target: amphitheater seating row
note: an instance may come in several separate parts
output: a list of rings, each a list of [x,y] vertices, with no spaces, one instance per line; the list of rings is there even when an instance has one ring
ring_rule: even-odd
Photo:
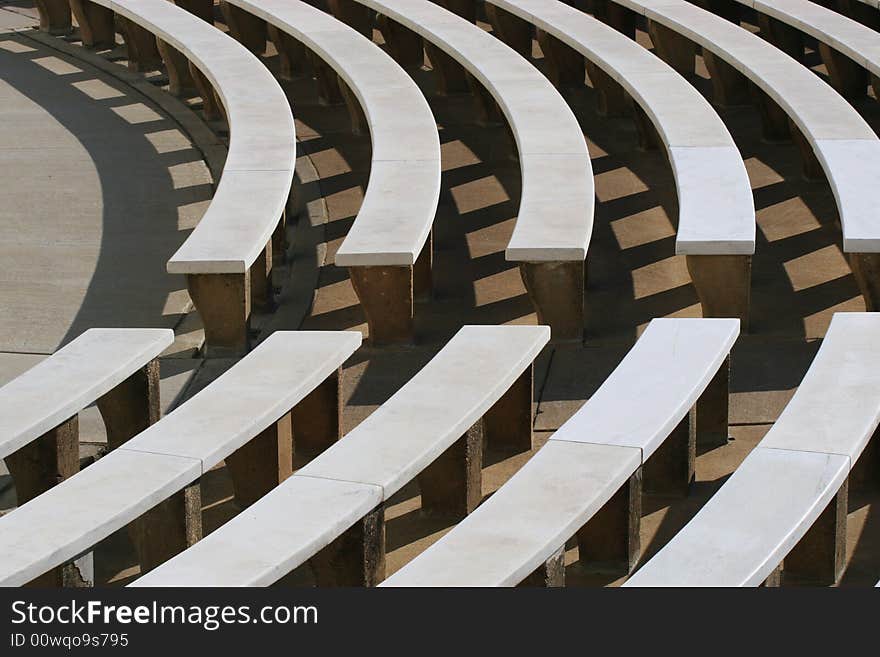
[[[282,222],[295,168],[295,127],[285,94],[265,67],[242,46],[206,22],[165,0],[77,0],[73,4],[85,45],[98,46],[114,43],[114,14],[122,18],[130,57],[139,69],[155,66],[157,36],[173,91],[193,78],[205,102],[206,110],[215,105],[225,114],[230,126],[230,140],[223,173],[210,206],[194,231],[167,263],[169,273],[186,274],[190,295],[204,323],[207,355],[241,355],[248,349],[248,324],[252,306],[271,301],[272,239]]]
[[[848,102],[807,68],[758,36],[724,19],[683,0],[614,0],[621,7],[646,16],[656,52],[684,75],[694,72],[694,43],[701,45],[717,98],[728,104],[743,102],[749,97],[742,75],[752,81],[761,91],[765,136],[777,139],[791,135],[798,142],[809,177],[821,177],[823,170],[834,194],[843,231],[845,249],[869,311],[878,307],[876,266],[879,243],[873,205],[865,191],[880,185],[880,139]],[[624,11],[607,16],[623,32],[632,32],[634,16]]]
[[[292,430],[299,446],[308,449],[325,447],[341,437],[339,371],[343,362],[361,345],[360,332],[275,332],[236,365],[182,405],[81,472],[70,477],[0,519],[0,585],[22,585],[71,560],[113,532],[140,518],[134,531],[142,569],[148,570],[201,538],[201,509],[198,478],[226,458],[237,498],[242,506],[254,501],[290,474],[292,467]]]
[[[694,477],[695,443],[716,442],[720,433],[726,443],[728,411],[728,354],[739,333],[737,319],[654,319],[626,357],[585,405],[552,436],[546,445],[476,511],[385,582],[389,586],[511,586],[524,582],[560,586],[564,583],[563,547],[568,539],[577,534],[581,564],[595,568],[631,571],[640,556],[639,535],[642,485],[648,490],[676,493],[686,492]]]
[[[783,578],[816,584],[834,584],[842,573],[846,550],[848,478],[880,421],[880,356],[876,348],[880,332],[880,317],[873,313],[839,313],[834,316],[819,351],[792,400],[771,429],[730,478],[687,525],[625,584],[631,586],[756,586],[768,580],[778,584],[778,568],[784,560]]]
[[[711,105],[679,73],[631,40],[595,18],[555,0],[490,0],[486,6],[495,32],[525,55],[531,54],[531,24],[537,29],[537,36],[554,79],[582,84],[584,80],[584,57],[592,84],[600,93],[600,108],[606,115],[627,112],[631,97],[639,106],[637,125],[644,130],[643,145],[664,146],[676,181],[679,211],[675,253],[686,255],[689,269],[702,305],[704,317],[738,317],[746,330],[748,321],[751,257],[755,249],[755,212],[750,184],[743,160],[731,136]]]
[[[341,441],[307,464],[272,492],[199,543],[135,582],[139,586],[254,586],[271,584],[309,559],[319,585],[374,585],[384,580],[384,502],[410,481],[417,479],[421,489],[423,513],[459,518],[472,511],[481,500],[481,465],[484,438],[491,447],[525,452],[532,448],[533,360],[549,340],[550,332],[546,326],[464,326],[424,368]]]
[[[431,229],[439,198],[441,170],[439,136],[431,110],[416,84],[381,48],[339,20],[303,2],[280,0],[231,0],[226,4],[232,34],[244,44],[266,44],[265,21],[272,26],[276,48],[292,59],[293,38],[333,68],[357,130],[368,129],[372,140],[372,161],[363,203],[351,229],[334,257],[336,265],[349,267],[350,276],[368,320],[372,344],[411,341],[413,334],[414,297],[431,291]]]

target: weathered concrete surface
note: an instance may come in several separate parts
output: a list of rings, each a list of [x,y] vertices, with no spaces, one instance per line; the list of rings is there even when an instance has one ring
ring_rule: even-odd
[[[130,88],[86,65],[18,35],[0,35],[0,169],[14,173],[15,184],[0,188],[0,306],[0,351],[49,354],[91,326],[175,327],[191,306],[183,278],[167,275],[164,264],[199,219],[211,195],[210,175],[200,155],[177,125]]]

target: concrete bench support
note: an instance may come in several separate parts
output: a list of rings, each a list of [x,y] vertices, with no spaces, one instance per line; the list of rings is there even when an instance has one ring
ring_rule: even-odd
[[[636,13],[625,7],[603,0],[587,0],[587,4],[590,12],[598,19],[632,39],[636,38]]]
[[[481,485],[481,477],[483,442],[483,420],[476,423],[458,440],[449,447],[432,463],[419,474],[417,478],[421,494],[421,510],[426,516],[460,519],[472,512],[479,504],[482,498]]]
[[[710,382],[704,390],[692,410],[692,421],[694,429],[696,446],[700,448],[712,448],[726,445],[729,440],[729,392],[730,370],[730,357],[728,356],[721,365]]]
[[[306,73],[307,63],[306,50],[303,44],[274,25],[267,24],[267,34],[279,55],[279,75],[282,79],[291,80],[302,76]]]
[[[710,74],[713,88],[713,100],[715,104],[723,108],[728,108],[747,105],[751,104],[751,95],[749,82],[746,77],[732,66],[708,50],[703,50],[702,55],[706,66]]]
[[[152,71],[160,69],[162,64],[162,58],[158,48],[156,37],[150,32],[132,21],[120,16],[118,20],[122,35],[128,51],[128,69],[137,72]]]
[[[687,495],[695,478],[696,441],[695,442],[696,426],[692,420],[694,413],[692,409],[683,419],[643,465],[643,491],[648,494],[663,497],[682,497]]]
[[[693,75],[695,70],[695,45],[686,37],[655,21],[648,20],[648,29],[656,54],[680,74],[684,76]]]
[[[269,312],[275,308],[275,298],[272,274],[273,268],[273,243],[269,242],[255,261],[251,266],[250,271],[251,301],[252,308],[265,312]]]
[[[454,59],[432,43],[425,40],[424,44],[427,57],[436,76],[436,93],[441,96],[447,96],[452,94],[469,93],[471,89],[466,72]]]
[[[630,573],[635,567],[641,552],[639,531],[641,514],[642,468],[640,467],[632,474],[628,480],[611,498],[577,533],[580,567],[589,572]]]
[[[355,586],[370,587],[375,586],[385,579],[385,536],[384,505],[380,504],[322,550],[310,559],[310,565],[318,586],[324,587],[341,586]]]
[[[377,19],[377,25],[385,40],[392,56],[401,67],[408,71],[420,69],[423,65],[425,57],[423,40],[421,36],[409,29],[384,15],[379,15]]]
[[[245,509],[293,474],[293,449],[291,415],[287,413],[224,460],[233,483],[236,502],[241,509]]]
[[[86,0],[70,0],[70,8],[79,26],[83,45],[90,48],[101,49],[112,48],[115,44],[115,34],[114,11]]]
[[[370,340],[373,345],[409,343],[413,340],[414,295],[413,266],[364,266],[362,267],[349,267],[349,274],[354,288],[360,301],[370,329]]]
[[[872,312],[880,310],[880,253],[849,253],[848,258],[852,271],[864,300],[867,311]]]
[[[517,586],[521,587],[532,587],[557,588],[565,586],[565,547],[561,547],[539,567]]]
[[[266,43],[268,38],[266,22],[260,18],[238,7],[227,2],[221,2],[220,6],[225,20],[233,37],[241,43],[253,53],[258,56],[262,55],[266,49]]]
[[[533,446],[533,434],[534,414],[533,410],[534,386],[534,364],[528,366],[511,386],[493,405],[484,416],[484,428],[487,446],[494,450],[517,453],[530,451]]]
[[[769,143],[788,143],[792,138],[789,117],[782,108],[765,92],[755,87],[755,93],[757,97],[757,103],[762,125],[762,138]]]
[[[587,74],[594,89],[598,93],[597,108],[599,115],[607,118],[631,115],[633,110],[632,100],[621,84],[593,63],[587,60],[586,65]]]
[[[327,6],[330,11],[335,17],[354,29],[367,38],[372,40],[372,33],[374,13],[371,9],[352,0],[327,0]]]
[[[159,420],[160,414],[159,375],[159,364],[157,360],[153,360],[97,400],[97,405],[103,419],[108,439],[108,448],[112,450],[117,448],[142,431]]]
[[[537,313],[539,323],[551,326],[553,341],[562,341],[582,340],[584,323],[584,300],[586,265],[584,261],[570,262],[520,262],[520,272],[529,296]]]
[[[758,12],[758,21],[761,36],[778,48],[802,64],[805,56],[803,34],[798,30],[768,15]]]
[[[343,404],[342,397],[342,372],[339,368],[300,401],[291,411],[295,451],[311,455],[318,455],[341,439],[343,434],[342,413]]]
[[[225,120],[225,111],[223,106],[219,99],[216,91],[207,77],[202,73],[200,69],[191,62],[187,62],[190,76],[194,83],[195,87],[202,99],[203,103],[203,112],[205,121],[216,121]]]
[[[819,52],[827,69],[832,86],[847,99],[856,100],[863,98],[866,94],[868,83],[868,74],[865,68],[837,50],[830,47],[820,40],[819,45]]]
[[[188,60],[185,55],[162,39],[157,39],[157,48],[164,62],[169,82],[169,91],[173,96],[180,97],[194,95],[198,93],[193,77],[190,71]]]
[[[36,0],[36,5],[38,10],[40,30],[48,33],[52,35],[64,35],[70,32],[72,27],[72,23],[70,6],[67,0]]]
[[[534,30],[533,26],[529,23],[495,5],[486,2],[485,7],[486,15],[496,35],[505,43],[527,59],[531,58],[532,52],[532,38]]]
[[[188,274],[187,279],[189,293],[202,320],[205,332],[206,355],[212,357],[244,355],[248,348],[248,333],[251,305],[250,272],[240,274]]]
[[[584,57],[578,52],[543,30],[537,29],[537,39],[545,56],[548,66],[547,73],[550,80],[557,88],[572,87],[579,87],[585,83],[585,64]]]
[[[744,331],[748,329],[751,276],[751,255],[686,255],[687,267],[701,303],[703,317],[732,317],[739,318]]]
[[[802,175],[805,180],[816,182],[822,182],[826,180],[825,173],[809,141],[793,121],[789,117],[789,130],[793,141],[798,150],[800,156],[801,162]]]
[[[795,583],[817,585],[833,585],[837,583],[844,571],[846,552],[846,526],[848,506],[848,480],[845,480],[838,492],[829,503],[825,509],[785,558],[782,570],[782,581],[786,584]]]

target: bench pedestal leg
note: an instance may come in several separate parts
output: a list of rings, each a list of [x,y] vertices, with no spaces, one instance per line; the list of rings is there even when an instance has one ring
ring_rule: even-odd
[[[640,555],[640,531],[642,471],[640,467],[622,487],[577,533],[577,539],[579,551],[579,561],[583,569],[590,572],[632,573]]]
[[[534,365],[530,364],[511,386],[493,405],[484,415],[483,420],[487,447],[494,450],[516,453],[531,451],[533,445],[533,431],[534,415],[533,411],[534,383]]]
[[[202,320],[205,333],[205,353],[207,357],[231,357],[244,355],[248,349],[248,327],[250,315],[250,290],[249,273],[242,274],[188,274],[187,278],[189,293]]]
[[[789,118],[790,126],[790,133],[801,157],[802,173],[803,178],[808,181],[820,182],[825,180],[825,176],[824,171],[812,147],[807,139],[793,121]]]
[[[221,1],[220,5],[222,13],[232,36],[254,54],[258,56],[262,55],[266,50],[267,34],[266,22],[261,18],[225,1]]]
[[[52,35],[63,35],[68,34],[71,30],[72,26],[70,5],[67,0],[36,0],[36,4],[39,14],[39,22],[40,30],[48,33]]]
[[[482,498],[481,479],[483,437],[483,423],[479,420],[460,438],[448,448],[420,473],[417,478],[421,494],[421,510],[426,516],[459,519],[471,513],[479,504]]]
[[[169,93],[177,97],[197,95],[198,91],[190,71],[188,60],[184,54],[163,40],[157,38],[157,48],[164,62],[169,82]]]
[[[760,33],[765,39],[800,63],[804,63],[805,56],[803,35],[799,30],[765,14],[758,12],[758,22],[760,29]]]
[[[684,76],[694,75],[695,70],[695,58],[696,54],[695,45],[686,37],[650,19],[648,23],[649,32],[656,54],[679,73]]]
[[[852,271],[864,300],[867,311],[872,312],[880,310],[880,253],[849,253],[848,258]]]
[[[858,459],[852,466],[849,477],[850,488],[855,491],[872,490],[877,488],[880,483],[880,444],[879,431],[874,433]]]
[[[273,246],[271,240],[252,265],[250,269],[251,301],[252,309],[258,309],[263,312],[269,312],[275,308],[275,298],[272,274],[273,266]]]
[[[588,11],[598,19],[612,27],[618,31],[632,39],[636,38],[636,16],[635,12],[620,5],[604,0],[587,0],[587,5]]]
[[[324,587],[341,586],[375,586],[385,580],[385,539],[384,506],[381,504],[309,560],[318,586]]]
[[[751,255],[686,255],[687,267],[701,304],[703,318],[731,317],[740,319],[742,331],[747,331],[749,324],[750,285],[751,279]]]
[[[762,127],[762,139],[769,143],[785,143],[791,139],[790,124],[788,116],[780,106],[761,89],[754,87],[758,109],[761,117]]]
[[[749,83],[746,77],[732,66],[709,51],[703,49],[703,59],[710,74],[713,90],[713,99],[715,104],[723,108],[749,105],[751,101]]]
[[[357,135],[369,135],[369,127],[364,113],[356,96],[342,78],[336,75],[336,82],[341,96],[345,104],[350,120],[352,134]]]
[[[735,24],[739,25],[741,16],[741,7],[736,0],[707,0],[706,4],[706,8],[713,13],[726,19]]]
[[[729,438],[729,396],[730,356],[728,355],[710,382],[696,402],[692,411],[692,420],[696,437],[696,446],[703,448],[712,448],[727,445]]]
[[[536,33],[538,42],[546,59],[548,76],[553,85],[558,88],[583,86],[585,79],[585,64],[583,55],[566,44],[541,29],[537,29]]]
[[[783,576],[784,583],[806,583],[818,585],[831,585],[837,583],[844,569],[846,549],[846,525],[848,506],[848,479],[817,519],[813,525],[784,559]]]
[[[529,296],[538,316],[538,324],[550,325],[553,342],[583,340],[584,314],[584,293],[586,268],[584,260],[570,262],[528,262],[520,263],[520,273]]]
[[[691,410],[679,423],[672,432],[646,461],[643,466],[643,490],[647,493],[664,497],[672,497],[687,496],[695,477],[696,442]]]
[[[310,455],[317,455],[341,439],[343,434],[342,411],[342,389],[341,368],[339,368],[301,400],[291,411],[294,450]]]
[[[399,65],[406,70],[418,70],[424,65],[424,49],[422,37],[418,34],[384,15],[379,15],[377,20],[379,28],[390,51],[392,56]]]
[[[120,17],[121,32],[128,51],[128,68],[133,71],[140,72],[157,70],[161,68],[162,60],[157,45],[156,37],[149,31],[124,17]]]
[[[438,0],[437,3],[446,9],[472,23],[476,23],[476,3],[471,0]]]
[[[781,567],[778,566],[772,571],[761,585],[761,587],[770,588],[777,588],[781,586],[782,574]]]
[[[154,359],[97,400],[97,405],[104,422],[108,439],[108,449],[114,450],[159,420],[160,416],[160,404],[159,381],[160,369],[158,360]]]
[[[329,66],[326,62],[310,51],[307,51],[306,55],[312,69],[316,83],[319,103],[326,106],[338,105],[343,103],[345,100],[341,90],[339,77],[333,68]]]
[[[819,42],[819,52],[827,69],[832,86],[843,96],[848,99],[860,99],[865,96],[868,83],[868,75],[866,69],[838,51],[831,48],[823,42]]]
[[[634,103],[634,117],[637,129],[638,143],[638,149],[645,151],[650,151],[659,150],[662,140],[653,122],[642,107],[638,103]]]
[[[486,16],[493,29],[494,34],[498,37],[507,45],[515,50],[526,59],[530,59],[532,54],[532,35],[533,29],[531,24],[497,6],[486,3],[485,8]]]
[[[225,118],[225,111],[211,83],[208,79],[192,62],[188,62],[188,67],[190,75],[199,94],[203,102],[203,110],[205,121],[217,121]]]
[[[267,24],[267,35],[274,45],[279,57],[279,77],[286,80],[291,80],[304,75],[306,67],[306,50],[304,45],[288,34],[271,24]]]
[[[421,251],[416,260],[413,270],[414,299],[421,302],[428,301],[433,297],[433,230],[431,230]]]
[[[469,72],[465,72],[465,76],[468,82],[468,85],[475,104],[477,117],[476,124],[484,126],[500,125],[507,124],[503,112],[495,99],[489,91],[474,77]]]
[[[518,585],[520,587],[533,587],[556,588],[565,586],[565,547],[561,547],[540,566]]]
[[[233,482],[236,502],[240,509],[245,509],[281,483],[293,473],[293,447],[291,425],[291,414],[287,413],[252,439],[227,457],[225,461],[227,469]]]
[[[440,96],[447,96],[453,94],[470,92],[470,86],[464,69],[450,56],[426,40],[424,44],[427,57],[436,76],[436,93]]]
[[[372,40],[373,10],[352,0],[327,0],[327,6],[334,17],[356,30],[368,39]]]
[[[90,48],[101,49],[111,48],[115,46],[115,35],[114,12],[104,7],[85,0],[70,0],[70,8],[79,26],[83,45]]]
[[[290,245],[287,235],[287,209],[282,211],[281,217],[273,232],[271,240],[272,259],[273,263],[284,263],[288,260],[287,252]]]
[[[201,18],[206,21],[213,24],[214,20],[214,0],[174,0],[174,4]]]
[[[597,93],[597,110],[599,115],[607,118],[629,115],[632,111],[632,101],[629,95],[620,84],[604,71],[592,62],[586,60],[586,71],[594,89]]]
[[[144,514],[129,527],[138,553],[142,574],[146,573],[198,542],[202,537],[202,526],[200,484],[196,481],[171,496]]]
[[[79,472],[79,447],[78,416],[75,415],[26,445],[6,457],[5,461],[15,486],[18,506],[23,505],[68,478]],[[53,569],[33,580],[28,585],[43,587],[78,586],[91,586],[91,575],[82,571],[74,564],[68,563]],[[92,559],[88,554],[87,561]]]
[[[370,332],[370,342],[375,345],[413,342],[414,291],[413,286],[413,266],[359,266],[349,268],[350,279],[366,316]]]

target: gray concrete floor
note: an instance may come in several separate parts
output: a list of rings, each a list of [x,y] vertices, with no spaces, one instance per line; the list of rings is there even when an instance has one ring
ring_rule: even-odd
[[[687,499],[645,499],[641,533],[645,559],[658,550],[714,493],[771,426],[800,383],[835,310],[865,310],[843,253],[833,198],[827,184],[802,181],[795,146],[763,143],[757,111],[749,106],[721,113],[745,158],[755,195],[759,230],[753,277],[753,327],[738,341],[732,359],[731,443],[697,456],[697,482]],[[596,177],[597,213],[590,253],[585,344],[578,347],[548,348],[537,361],[535,401],[536,448],[590,397],[653,317],[700,315],[700,308],[682,258],[674,255],[676,203],[672,175],[662,153],[639,151],[633,121],[598,117],[592,88],[585,86],[564,93],[579,118],[590,145]],[[417,307],[418,344],[412,348],[360,349],[344,367],[345,429],[357,425],[432,357],[463,323],[536,323],[516,269],[504,261],[503,250],[514,223],[519,192],[518,167],[508,158],[502,126],[476,126],[473,103],[467,95],[442,98],[435,95],[430,71],[416,74],[441,126],[443,185],[435,229],[435,299]],[[350,135],[345,108],[319,105],[311,78],[285,83],[297,121],[300,155],[314,170],[316,183],[309,183],[311,223],[297,227],[300,261],[317,272],[304,276],[292,266],[280,309],[261,323],[267,329],[368,330],[345,270],[329,264],[358,211],[369,169],[369,139]],[[848,563],[843,585],[873,585],[880,576],[880,490],[871,489],[851,494],[848,530]],[[386,512],[389,574],[395,571],[447,532],[450,523],[422,517],[417,487],[409,485],[394,497]],[[98,581],[123,585],[138,573],[127,537],[120,531],[98,546]],[[205,531],[213,530],[238,512],[223,466],[202,478]],[[168,367],[168,390],[182,400],[212,380],[232,362],[189,359]],[[485,455],[483,495],[493,494],[530,456]],[[569,585],[615,585],[623,578],[587,576],[578,569],[576,546],[567,551]],[[880,109],[874,99],[865,99],[858,108],[873,126],[880,126]],[[307,585],[313,582],[307,568],[299,568],[282,583]],[[701,62],[693,84],[709,94],[707,75]],[[301,322],[302,308],[313,297],[310,313]],[[822,73],[817,56],[809,61]],[[8,229],[8,219],[2,218],[0,231]],[[537,47],[535,65],[542,65]]]

